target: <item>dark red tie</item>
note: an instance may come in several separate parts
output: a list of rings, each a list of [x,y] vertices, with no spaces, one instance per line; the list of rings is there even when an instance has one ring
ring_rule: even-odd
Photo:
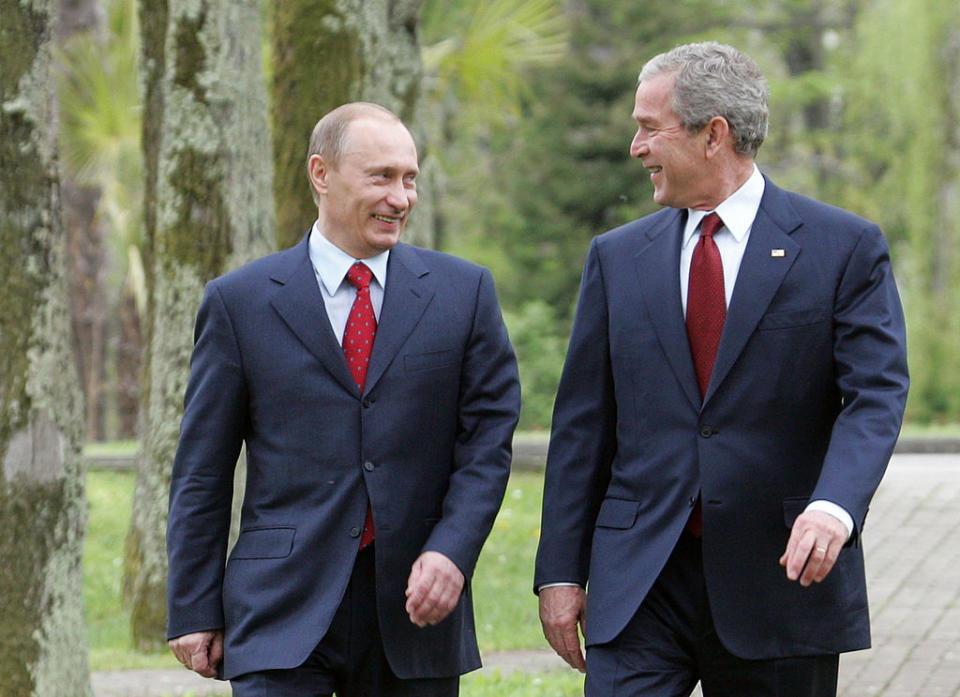
[[[713,238],[714,234],[723,224],[717,213],[709,213],[701,222],[700,237],[692,257],[689,275],[686,322],[687,333],[701,395],[705,396],[710,380],[726,316],[726,306],[723,269],[720,253]],[[691,533],[698,537],[702,536],[702,518],[701,503],[698,499],[688,521],[687,526]]]
[[[363,263],[357,261],[347,272],[346,278],[358,291],[351,309],[344,332],[342,344],[349,368],[360,393],[363,391],[377,326],[376,317],[371,304],[369,286],[373,272]],[[360,543],[361,550],[374,540],[374,528],[371,508],[369,504]]]

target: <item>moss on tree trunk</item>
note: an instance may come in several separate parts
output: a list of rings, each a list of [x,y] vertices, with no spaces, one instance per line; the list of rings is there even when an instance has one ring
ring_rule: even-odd
[[[133,514],[126,547],[125,589],[132,613],[131,622],[135,645],[147,651],[165,644],[166,525],[170,471],[176,448],[191,351],[193,322],[206,281],[275,248],[270,143],[259,41],[260,29],[259,3],[255,0],[170,0],[166,3],[141,5],[141,20],[149,30],[144,38],[146,99],[160,108],[145,114],[145,144],[148,172],[146,207],[149,262],[148,366]],[[154,61],[162,55],[163,71]]]
[[[71,356],[65,288],[65,241],[59,217],[55,146],[54,90],[51,71],[50,42],[55,18],[49,1],[0,0],[0,199],[0,270],[4,285],[4,301],[0,305],[0,560],[0,694],[21,697],[86,697],[90,692],[82,608],[81,568],[84,519],[83,477],[78,462],[80,431],[79,391]]]

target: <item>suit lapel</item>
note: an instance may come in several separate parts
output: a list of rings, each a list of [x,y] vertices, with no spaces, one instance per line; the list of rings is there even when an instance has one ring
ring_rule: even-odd
[[[748,240],[735,285],[704,404],[708,401],[730,371],[754,331],[790,269],[800,253],[800,247],[789,235],[803,223],[782,192],[767,179],[765,192]]]
[[[699,410],[701,400],[687,338],[680,293],[679,271],[680,243],[685,216],[683,212],[677,210],[671,215],[667,215],[662,223],[646,232],[649,242],[636,256],[640,292],[664,353],[692,406]]]
[[[285,261],[271,276],[271,280],[282,285],[271,300],[271,304],[286,324],[310,352],[321,362],[334,378],[352,393],[356,394],[356,386],[347,366],[342,347],[336,338],[326,311],[315,273],[309,259],[308,247],[306,237],[302,243],[282,254],[288,255]]]
[[[434,288],[428,283],[429,271],[414,248],[399,243],[391,250],[384,298],[368,371],[364,393],[369,393],[381,378],[418,322],[434,294]]]

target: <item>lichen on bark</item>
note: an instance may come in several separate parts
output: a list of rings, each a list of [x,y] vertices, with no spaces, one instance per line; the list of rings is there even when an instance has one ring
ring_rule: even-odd
[[[155,225],[149,235],[151,255],[149,366],[133,515],[125,553],[125,592],[131,607],[134,643],[144,651],[162,646],[165,640],[166,519],[170,471],[176,448],[192,343],[193,320],[207,281],[242,263],[275,249],[270,142],[259,40],[259,3],[255,0],[171,0],[165,5],[167,29],[160,53],[165,56],[164,78],[155,84],[155,99],[164,107],[150,127],[158,140],[154,196],[146,202]]]
[[[79,393],[69,346],[69,324],[65,296],[64,238],[59,219],[56,165],[56,141],[50,47],[54,21],[50,1],[0,0],[0,197],[0,273],[4,283],[4,302],[0,304],[0,557],[0,694],[22,697],[86,697],[90,692],[82,608],[81,568],[84,515],[83,474],[79,465],[80,418]]]

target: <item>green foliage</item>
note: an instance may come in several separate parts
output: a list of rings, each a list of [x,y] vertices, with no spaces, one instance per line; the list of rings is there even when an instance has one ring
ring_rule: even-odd
[[[862,14],[847,52],[839,58],[835,74],[843,87],[844,105],[842,129],[837,140],[846,164],[841,203],[879,222],[889,238],[906,311],[912,384],[907,417],[920,422],[959,420],[960,409],[960,315],[955,311],[960,301],[960,225],[954,213],[960,203],[960,105],[956,97],[960,79],[960,9],[955,4],[916,0],[908,3],[876,3],[874,11]]]
[[[520,430],[539,430],[549,424],[552,416],[553,400],[559,381],[566,349],[566,338],[557,331],[559,324],[550,305],[541,300],[532,300],[521,305],[517,311],[505,311],[504,316],[518,358],[521,382],[524,396],[519,426]]]
[[[107,224],[117,264],[112,275],[114,287],[126,282],[136,298],[139,310],[144,309],[146,292],[141,259],[144,169],[141,148],[141,100],[137,71],[140,42],[135,0],[112,0],[107,7],[107,24],[102,36],[93,32],[80,33],[69,41],[60,53],[59,93],[61,116],[60,142],[64,168],[82,184],[102,191],[97,211],[97,216]]]
[[[517,115],[522,99],[530,94],[524,68],[554,64],[565,54],[568,37],[567,23],[556,0],[469,0],[451,8],[449,3],[438,0],[427,0],[421,8],[426,46],[422,50],[424,67],[432,78],[432,99],[440,103],[452,95],[456,102],[456,118],[474,123],[500,123],[507,114]]]

